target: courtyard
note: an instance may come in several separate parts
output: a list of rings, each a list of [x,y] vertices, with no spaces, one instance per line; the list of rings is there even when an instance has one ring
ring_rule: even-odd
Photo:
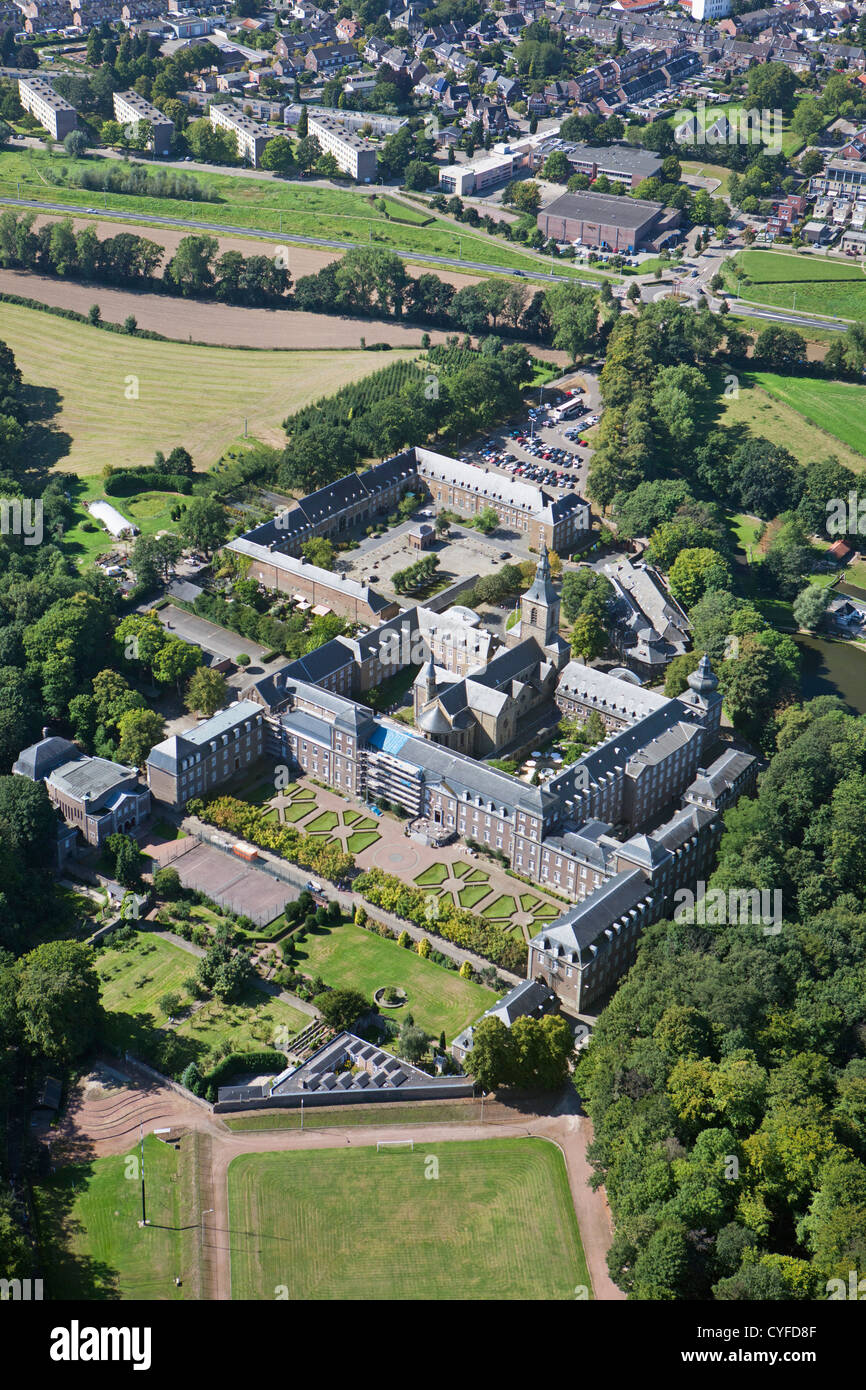
[[[407,837],[407,822],[392,813],[360,805],[304,777],[275,792],[272,781],[249,784],[236,795],[264,808],[267,817],[293,826],[301,832],[335,842],[354,856],[359,870],[376,867],[422,889],[435,899],[447,896],[457,906],[477,913],[504,930],[509,930],[519,940],[528,941],[544,923],[556,920],[568,904],[509,874],[503,866],[457,841],[447,846],[430,847]]]

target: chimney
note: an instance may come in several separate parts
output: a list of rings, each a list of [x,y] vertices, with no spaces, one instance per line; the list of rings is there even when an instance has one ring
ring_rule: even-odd
[[[42,728],[42,739],[46,739],[52,736],[50,729],[47,725]]]

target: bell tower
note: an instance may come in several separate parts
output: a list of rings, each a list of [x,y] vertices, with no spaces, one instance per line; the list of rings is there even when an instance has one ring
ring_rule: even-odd
[[[520,638],[534,637],[542,648],[546,648],[558,637],[560,618],[560,600],[552,583],[546,543],[542,542],[542,548],[536,568],[535,579],[521,600]]]

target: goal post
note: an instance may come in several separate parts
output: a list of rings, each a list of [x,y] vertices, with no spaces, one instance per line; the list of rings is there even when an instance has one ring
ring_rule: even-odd
[[[414,1151],[414,1141],[411,1139],[400,1139],[402,1140],[377,1141],[377,1152],[394,1151]]]

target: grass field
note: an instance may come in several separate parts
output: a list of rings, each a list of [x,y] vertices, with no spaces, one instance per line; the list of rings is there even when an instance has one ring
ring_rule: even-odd
[[[755,109],[755,105],[746,96],[738,99],[706,106],[703,129],[707,129],[724,114],[729,117],[732,123],[741,128],[743,118],[739,113],[747,113]],[[760,114],[756,120],[750,121],[747,128],[768,145],[771,151],[777,139],[773,113],[767,113],[767,117],[762,120]],[[789,117],[784,116],[781,123],[781,147],[784,154],[789,157],[796,154],[803,147],[803,139],[790,129]],[[701,145],[696,143],[693,148],[698,160],[705,152],[711,159],[714,146],[708,141]],[[684,153],[692,147],[683,144],[680,149]],[[696,111],[694,107],[683,107],[684,110]]]
[[[448,1041],[493,1004],[495,996],[490,990],[461,978],[456,971],[450,971],[389,940],[345,921],[337,927],[313,928],[304,941],[296,946],[295,957],[298,970],[312,977],[320,976],[329,986],[354,987],[370,998],[378,988],[391,985],[404,988],[408,997],[407,1006],[393,1015],[399,1022],[406,1013],[411,1013],[417,1025],[436,1037],[444,1030]]]
[[[860,466],[866,465],[866,386],[857,383],[836,381],[810,377],[784,376],[769,372],[756,372],[755,381],[773,397],[805,417],[810,423],[848,445],[854,451],[863,457]]]
[[[449,1123],[454,1122],[479,1122],[491,1123],[489,1106],[483,1114],[480,1100],[467,1099],[458,1102],[439,1101],[426,1103],[421,1101],[405,1104],[356,1105],[328,1108],[307,1107],[302,1116],[299,1110],[276,1111],[238,1116],[227,1115],[222,1117],[224,1123],[233,1131],[293,1130],[302,1128],[362,1127],[370,1125]]]
[[[228,1179],[232,1253],[232,1294],[234,1299],[273,1299],[276,1287],[287,1284],[292,1300],[385,1300],[574,1299],[576,1285],[590,1285],[562,1155],[556,1147],[535,1139],[495,1139],[486,1141],[426,1144],[414,1151],[338,1150],[242,1155],[230,1164]]]
[[[495,267],[519,268],[540,278],[548,263],[482,231],[455,226],[434,213],[356,189],[325,188],[306,183],[259,179],[224,173],[185,172],[216,195],[217,201],[196,201],[96,192],[49,181],[48,175],[94,167],[94,159],[77,160],[36,150],[0,152],[0,195],[133,215],[138,213],[179,218],[195,223],[266,231],[290,241],[293,236],[321,237],[413,253],[421,259],[432,254],[480,262]],[[578,273],[564,262],[557,271],[565,275]]]
[[[720,181],[720,187],[712,191],[712,196],[723,196],[727,191],[729,178],[731,170],[725,166],[699,160],[680,160],[682,173],[709,179],[716,179]]]
[[[826,386],[831,389],[822,413],[823,429],[812,423],[801,410],[806,398],[795,394],[797,405],[777,396],[764,386],[761,379],[774,374],[753,373],[741,375],[738,396],[720,396],[718,401],[721,411],[719,422],[726,427],[736,427],[783,444],[803,464],[832,455],[855,471],[861,471],[866,464],[862,453],[845,442],[845,438],[862,438],[863,431],[862,422],[845,418],[831,408],[833,388],[838,385],[862,394],[860,399],[866,400],[866,388],[802,378],[777,378],[784,382],[804,381],[809,390]],[[831,425],[841,433],[832,434]]]
[[[112,1156],[58,1169],[49,1179],[33,1187],[40,1234],[47,1296],[53,1299],[92,1299],[179,1300],[196,1296],[192,1271],[198,1257],[198,1232],[192,1192],[191,1156],[149,1135],[143,1141],[148,1224],[144,1230],[137,1225],[141,1215],[138,1144],[131,1147],[129,1156]],[[181,1287],[175,1287],[175,1276],[182,1276]]]
[[[291,353],[204,347],[121,336],[36,310],[0,303],[0,338],[11,347],[43,420],[43,461],[82,475],[98,474],[107,461],[119,467],[152,463],[155,446],[167,454],[176,445],[187,446],[199,470],[214,464],[228,446],[242,439],[245,421],[249,434],[278,446],[285,442],[281,422],[296,409],[382,367],[382,358],[360,351],[316,351]],[[416,351],[397,349],[387,354],[387,362],[418,356]],[[131,377],[135,379],[137,399],[126,398]],[[129,499],[120,499],[121,511]]]
[[[197,960],[192,954],[153,934],[141,934],[133,947],[104,949],[97,955],[96,966],[102,985],[101,1000],[109,1015],[109,1034],[117,1046],[137,1052],[139,1041],[152,1028],[165,1028],[169,1018],[158,1003],[166,993],[179,993],[186,1001],[190,1000],[184,982],[196,972]],[[208,1000],[194,1012],[182,1017],[173,1030],[176,1036],[190,1043],[190,1055],[200,1057],[227,1038],[235,1051],[256,1050],[272,1045],[276,1031],[285,1028],[292,1035],[306,1026],[310,1019],[299,1011],[251,986],[240,1001],[226,1005],[215,999]]]
[[[723,263],[722,272],[730,292],[738,294],[743,301],[793,309],[826,317],[849,319],[866,318],[866,276],[856,260],[843,261],[813,254],[801,254],[750,249]],[[738,271],[746,275],[750,283],[742,283]]]

